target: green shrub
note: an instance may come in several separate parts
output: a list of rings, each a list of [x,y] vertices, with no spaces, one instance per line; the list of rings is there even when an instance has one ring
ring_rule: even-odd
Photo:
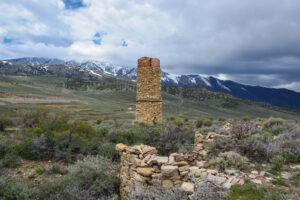
[[[5,167],[6,168],[14,168],[18,167],[20,163],[17,157],[16,152],[12,149],[14,148],[5,143],[0,142],[0,169]]]
[[[45,173],[46,171],[46,169],[43,169],[39,168],[34,171],[39,175],[41,175]]]
[[[244,121],[250,121],[250,117],[248,116],[243,116],[242,119]]]
[[[106,115],[103,116],[97,119],[96,123],[99,124],[100,124],[104,121],[110,119],[110,117]]]
[[[189,116],[185,116],[184,118],[184,122],[188,122],[190,119],[190,117]]]
[[[156,148],[160,154],[165,155],[169,155],[170,153],[179,152],[183,153],[192,150],[192,145],[194,142],[194,136],[195,136],[194,132],[191,128],[182,126],[179,126],[174,123],[166,123],[168,124],[163,124],[161,128],[157,127],[156,129],[148,129],[146,132],[145,144],[156,147]]]
[[[36,178],[36,174],[32,174],[28,176],[28,179],[32,179]]]
[[[145,137],[145,133],[142,132],[138,130],[129,129],[131,130],[125,131],[120,133],[118,137],[118,142],[124,143],[130,145],[132,145],[140,143],[144,143]]]
[[[50,159],[53,155],[54,151],[52,142],[44,135],[39,136],[41,137],[37,137],[35,138],[29,137],[25,139],[17,146],[17,150],[20,156],[21,156],[24,158],[31,160],[45,160]]]
[[[29,200],[34,199],[35,195],[35,192],[27,186],[28,185],[19,180],[9,179],[4,178],[0,177],[0,199],[3,200]]]
[[[0,141],[0,159],[4,158],[6,154],[10,151],[10,148],[7,144]]]
[[[224,117],[219,117],[218,120],[219,121],[221,122],[226,121],[226,118]]]
[[[55,132],[52,140],[53,140],[55,152],[55,159],[60,160],[62,160],[66,162],[70,162],[70,161],[75,159],[81,154],[87,155],[88,154],[93,152],[97,147],[98,142],[97,133],[96,131],[91,125],[84,122],[78,122],[80,123],[73,124],[71,128],[69,130],[62,132]]]
[[[268,119],[264,122],[263,127],[265,128],[269,128],[275,125],[281,125],[286,121],[280,118],[274,118],[272,117]]]
[[[48,111],[46,107],[41,107],[40,105],[35,111],[31,111],[23,113],[22,112],[21,121],[22,125],[23,125],[26,127],[32,128],[33,127],[40,127],[44,125],[44,124],[48,122],[49,118]]]
[[[117,151],[115,147],[116,145],[112,143],[106,143],[102,144],[99,148],[98,154],[111,160],[114,161],[118,162],[120,160],[120,156],[118,151]]]
[[[175,124],[179,126],[183,125],[183,121],[179,118],[176,118],[174,122],[175,122]]]
[[[205,126],[211,126],[212,124],[212,120],[210,119],[204,119],[203,124]]]
[[[272,169],[267,170],[265,171],[269,173],[277,176],[278,175],[280,175],[280,172],[279,171]]]
[[[80,161],[78,161],[73,165],[69,167],[69,174],[63,179],[45,185],[40,191],[39,198],[42,199],[78,199],[79,196],[81,200],[82,199],[109,199],[113,197],[117,197],[119,193],[120,181],[118,177],[118,168],[108,159],[98,156],[94,157],[92,156],[88,156]]]
[[[197,128],[201,128],[203,124],[204,119],[202,118],[197,118],[196,122],[196,126]]]
[[[250,180],[246,179],[244,186],[234,185],[231,187],[231,191],[226,199],[227,200],[251,200],[263,200],[261,199],[268,200],[273,200],[292,199],[297,199],[297,197],[296,196],[287,194],[287,192],[276,189],[272,189],[264,187],[259,187],[254,184],[255,183],[250,182]]]
[[[5,129],[6,127],[11,125],[12,123],[12,122],[9,118],[4,115],[0,115],[0,133],[1,131],[5,131]]]
[[[208,119],[210,119],[212,122],[214,120],[214,116],[209,116]]]
[[[284,158],[283,160],[282,156],[275,156],[271,161],[273,165],[272,169],[277,171],[281,171],[283,167],[284,163]]]
[[[227,152],[221,153],[217,157],[211,160],[210,163],[216,167],[219,171],[223,172],[227,169],[233,169],[244,170],[248,168],[249,163],[248,159],[235,152],[231,151]]]
[[[68,173],[68,170],[61,169],[63,168],[58,164],[54,164],[47,172],[47,174],[59,174],[64,175]]]
[[[300,173],[298,173],[294,175],[290,178],[291,184],[297,187],[300,186]]]
[[[171,116],[167,117],[167,120],[170,121],[175,121],[176,118],[178,118],[174,115],[169,115]]]
[[[275,185],[279,185],[287,187],[289,187],[289,183],[288,185],[283,179],[279,178],[273,178],[272,183]]]
[[[1,159],[0,160],[0,169],[4,167],[7,168],[15,168],[19,166],[20,164],[20,162],[16,154],[11,152],[7,154]]]

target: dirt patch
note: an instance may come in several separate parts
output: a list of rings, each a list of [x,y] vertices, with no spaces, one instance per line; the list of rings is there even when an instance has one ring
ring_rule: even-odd
[[[58,109],[62,109],[71,107],[71,105],[54,105],[56,104],[52,105],[51,104],[49,105],[45,105],[48,107]]]
[[[21,103],[28,104],[41,104],[58,103],[69,103],[78,101],[79,100],[74,100],[59,98],[49,98],[45,99],[35,98],[28,98],[20,97],[18,98],[10,97],[8,98],[0,98],[0,101],[12,103],[17,104],[23,104]]]
[[[20,158],[21,165],[17,168],[13,169],[11,169],[11,171],[14,175],[16,177],[20,178],[24,180],[31,186],[35,189],[37,189],[44,183],[54,178],[60,177],[63,175],[59,174],[48,174],[47,171],[56,163],[50,160],[48,161],[32,161]],[[46,170],[42,174],[38,174],[36,170]],[[68,166],[60,165],[61,169],[65,170]]]
[[[1,94],[0,97],[5,98],[19,98],[19,96],[13,94],[3,93],[5,94]]]

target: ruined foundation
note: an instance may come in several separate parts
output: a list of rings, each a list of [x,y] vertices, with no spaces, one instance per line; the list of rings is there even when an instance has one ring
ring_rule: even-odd
[[[137,77],[137,85],[136,108],[136,119],[137,121],[149,124],[156,124],[162,122],[162,109],[161,86],[161,74],[160,63],[159,59],[155,58],[142,57],[138,60]]]
[[[195,134],[195,150],[188,154],[173,153],[168,156],[159,156],[155,147],[148,146],[143,144],[130,147],[123,144],[117,144],[116,148],[119,152],[121,157],[120,170],[120,178],[121,182],[120,189],[121,200],[131,200],[136,189],[146,192],[152,187],[161,188],[172,188],[177,187],[183,194],[187,194],[189,200],[195,200],[198,198],[194,195],[197,191],[197,181],[207,181],[219,186],[220,187],[228,189],[235,184],[244,185],[245,173],[238,177],[237,176],[220,173],[216,170],[210,168],[209,162],[205,161],[207,156],[207,151],[204,147],[210,142],[218,138],[229,137],[216,134],[209,134],[206,136],[197,131]]]

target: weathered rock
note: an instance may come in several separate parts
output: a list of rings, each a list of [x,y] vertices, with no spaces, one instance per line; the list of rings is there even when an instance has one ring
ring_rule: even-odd
[[[179,161],[181,162],[176,162],[172,163],[172,165],[176,165],[179,166],[179,167],[188,165],[189,164],[185,161]]]
[[[177,169],[181,172],[186,171],[189,171],[189,166],[187,164],[186,166],[180,167]]]
[[[162,175],[161,173],[154,173],[156,174],[152,174],[152,178],[155,179],[161,179]]]
[[[139,149],[137,148],[135,147],[137,146],[132,146],[134,147],[127,147],[126,150],[129,154],[140,154],[141,153]]]
[[[151,168],[139,168],[141,167],[137,168],[137,170],[136,170],[138,174],[143,175],[141,176],[146,176],[147,177],[152,175],[152,173]]]
[[[137,158],[135,158],[134,161],[134,165],[137,166],[141,166],[142,164],[142,160],[141,160]]]
[[[252,179],[251,181],[256,184],[262,184],[262,181],[258,179]]]
[[[202,150],[201,152],[200,150],[200,156],[201,154],[204,158],[205,157],[209,154],[208,153],[206,150]]]
[[[292,174],[288,172],[282,172],[281,175],[283,179],[290,179],[292,176]]]
[[[259,174],[258,171],[254,170],[255,171],[251,171],[251,174],[258,175]]]
[[[173,182],[170,180],[163,180],[162,182],[162,186],[168,188],[172,187],[173,186]]]
[[[238,183],[236,184],[240,185],[244,185],[245,184],[245,180],[244,179],[240,179]]]
[[[290,168],[293,169],[300,169],[300,165],[290,165]]]
[[[197,161],[196,163],[199,168],[206,168],[210,167],[210,163],[206,161]]]
[[[149,180],[151,179],[142,176],[136,173],[133,173],[133,178],[134,180],[139,182],[144,183],[147,181],[145,180]]]
[[[201,175],[201,172],[199,168],[195,166],[191,167],[190,168],[189,176],[193,176],[198,177]]]
[[[156,158],[158,164],[160,165],[167,164],[169,160],[168,157],[164,157],[158,156]]]
[[[140,148],[142,149],[142,153],[145,154],[150,154],[148,155],[153,154],[157,154],[158,152],[155,147],[147,146],[145,145],[144,147],[144,145]]]
[[[239,171],[232,169],[227,169],[226,168],[225,173],[229,175],[233,175]]]
[[[194,185],[192,184],[193,183],[183,182],[181,186],[182,190],[188,194],[193,194],[194,192]]]
[[[224,183],[227,179],[223,177],[216,176],[215,181],[216,183],[220,185],[220,184]]]
[[[175,156],[174,154],[175,162],[185,161],[184,160],[184,158],[182,154],[176,154]]]
[[[147,163],[151,158],[151,157],[155,155],[147,155],[142,161],[143,163]]]
[[[178,166],[174,166],[168,165],[166,166],[162,166],[161,169],[162,175],[165,177],[169,177],[173,176],[177,171],[178,173]]]
[[[265,174],[265,171],[261,171],[259,175],[262,176],[266,175]]]
[[[258,176],[255,176],[257,175],[251,174],[250,173],[249,178],[254,179]]]
[[[186,171],[182,171],[181,173],[180,171],[180,176],[185,176],[190,172]]]
[[[215,175],[219,172],[218,171],[213,169],[209,169],[208,171],[207,169],[207,172],[213,175]]]
[[[254,163],[250,163],[250,167],[253,168],[256,166]]]
[[[120,143],[116,145],[116,150],[120,151],[121,152],[125,151],[127,147],[127,146],[121,143]]]
[[[232,184],[231,184],[229,180],[228,179],[225,183],[224,182],[222,186],[228,189],[230,189]]]
[[[239,179],[235,177],[233,177],[231,181],[231,184],[235,185],[236,184],[239,182]]]

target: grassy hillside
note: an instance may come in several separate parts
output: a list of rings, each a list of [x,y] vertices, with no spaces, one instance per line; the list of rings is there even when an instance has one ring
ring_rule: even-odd
[[[116,80],[109,80],[91,83],[83,86],[80,82],[75,83],[65,78],[50,76],[2,76],[0,78],[0,112],[9,115],[16,115],[17,111],[23,109],[32,109],[42,104],[52,111],[59,112],[65,110],[71,112],[75,115],[88,119],[94,119],[104,115],[109,115],[116,118],[133,119],[135,118],[134,112],[135,108],[135,94],[134,85],[126,84]],[[194,117],[205,116],[226,117],[233,118],[247,115],[252,118],[273,116],[290,119],[300,119],[299,113],[271,107],[265,107],[259,104],[245,101],[234,98],[218,93],[209,92],[199,89],[198,94],[190,89],[183,89],[174,93],[168,89],[164,89],[163,96],[163,114],[164,118],[172,114],[179,116],[187,116]],[[205,98],[193,98],[193,94],[199,97],[200,92]],[[214,94],[217,97],[213,99]],[[39,99],[47,100],[46,102]]]

